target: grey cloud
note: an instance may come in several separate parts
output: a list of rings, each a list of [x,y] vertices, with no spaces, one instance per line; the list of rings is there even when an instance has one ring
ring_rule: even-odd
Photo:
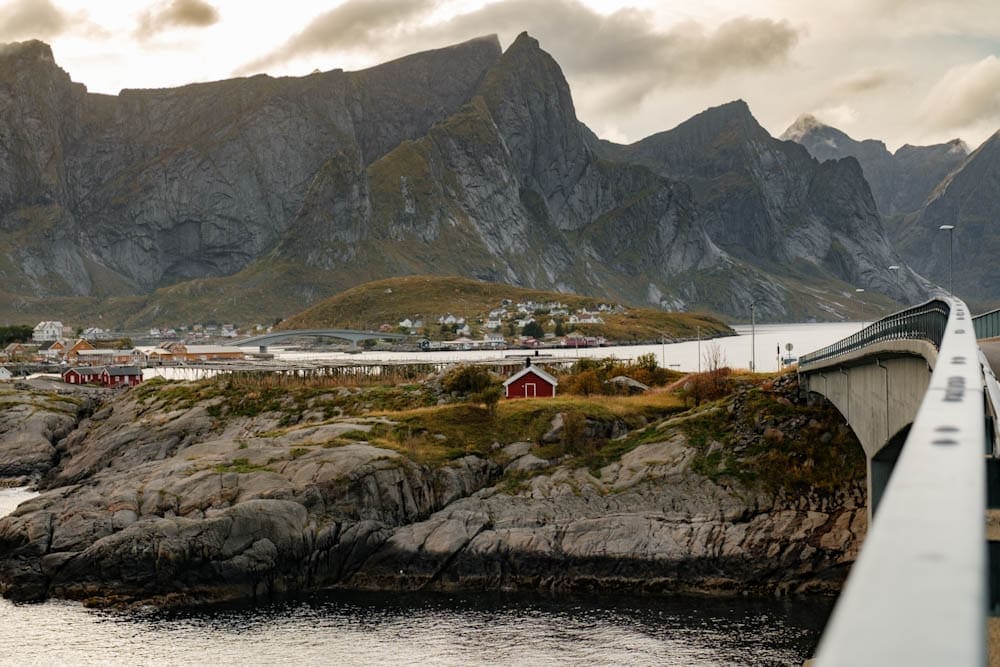
[[[542,4],[531,0],[503,0],[454,18],[446,23],[420,30],[424,47],[430,38],[437,44],[464,40],[477,35],[497,32],[510,36],[527,29],[571,74],[598,77],[645,76],[648,84],[658,85],[714,79],[730,71],[762,68],[783,62],[798,39],[798,31],[787,22],[742,17],[730,20],[711,30],[694,22],[682,23],[666,31],[658,30],[649,14],[640,10],[624,9],[605,16],[574,0],[551,0]]]
[[[977,62],[961,65],[951,69],[933,86],[921,106],[921,115],[924,122],[930,129],[938,131],[952,131],[984,124],[995,125],[1000,123],[1000,59],[991,55]]]
[[[799,38],[799,32],[787,21],[741,17],[726,21],[712,30],[694,22],[685,22],[665,31],[656,28],[655,23],[647,13],[633,9],[621,10],[608,15],[597,13],[576,0],[552,0],[543,4],[527,0],[503,0],[455,18],[444,24],[423,32],[424,36],[433,36],[438,43],[457,41],[488,32],[512,35],[526,28],[552,54],[571,78],[600,88],[603,94],[596,104],[603,108],[628,108],[637,105],[653,91],[677,86],[711,82],[733,72],[765,69],[783,63]]]
[[[801,34],[787,21],[743,17],[732,19],[711,30],[691,21],[665,31],[657,29],[649,13],[627,8],[604,16],[576,0],[500,0],[438,24],[413,26],[414,19],[425,17],[438,3],[434,0],[352,0],[316,18],[301,32],[276,51],[239,69],[241,74],[259,71],[303,55],[347,49],[369,51],[383,57],[454,43],[485,34],[498,33],[508,39],[527,29],[570,75],[606,90],[610,103],[620,107],[639,103],[651,90],[715,80],[731,72],[763,69],[783,63]],[[388,53],[386,44],[397,50]]]
[[[240,68],[236,73],[243,74],[255,73],[304,55],[378,45],[405,22],[425,13],[436,5],[435,0],[348,0],[341,5],[314,18],[303,31],[292,37],[283,45],[273,52]]]
[[[833,86],[833,96],[848,96],[866,93],[889,86],[899,81],[900,76],[897,71],[887,68],[876,68],[863,70],[837,80]]]
[[[0,25],[0,40],[6,41],[27,38],[48,38],[61,34],[71,27],[71,20],[48,0],[16,0],[0,7],[4,17]]]
[[[219,13],[215,7],[201,0],[173,0],[165,5],[161,5],[158,9],[145,12],[141,17],[135,33],[138,38],[146,39],[157,33],[170,28],[181,27],[206,27],[217,23],[219,19]]]

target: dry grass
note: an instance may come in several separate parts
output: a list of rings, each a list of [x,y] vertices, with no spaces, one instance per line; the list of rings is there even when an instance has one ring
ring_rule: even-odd
[[[681,399],[667,391],[656,391],[633,397],[592,396],[588,397],[570,396],[542,399],[504,400],[497,406],[496,415],[491,417],[485,406],[465,403],[398,411],[373,413],[391,420],[396,426],[373,429],[370,439],[373,444],[395,450],[415,460],[426,463],[438,463],[470,454],[489,455],[494,441],[505,444],[516,441],[538,442],[549,429],[557,413],[580,414],[590,420],[604,423],[620,420],[633,428],[684,410]]]

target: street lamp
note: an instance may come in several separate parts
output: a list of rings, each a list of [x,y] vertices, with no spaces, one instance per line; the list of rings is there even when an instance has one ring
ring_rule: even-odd
[[[898,291],[900,291],[901,299],[905,299],[900,289],[900,270],[902,268],[898,265],[889,265],[888,270],[894,274],[895,283]]]
[[[953,269],[953,231],[956,227],[953,225],[939,225],[939,230],[948,231],[949,247],[949,292],[954,296]]]
[[[861,313],[862,323],[866,322],[865,321],[864,301],[861,299],[860,295],[865,292],[865,288],[856,288],[855,292],[858,296],[858,300],[861,306],[860,311]]]
[[[701,373],[701,345],[700,326],[696,326],[697,342],[697,353],[698,373]]]
[[[750,302],[751,318],[751,359],[750,368],[751,372],[755,372],[755,306],[756,306],[755,302]]]
[[[888,268],[889,271],[893,272],[897,286],[899,286],[899,279],[901,266],[897,265],[890,265]]]

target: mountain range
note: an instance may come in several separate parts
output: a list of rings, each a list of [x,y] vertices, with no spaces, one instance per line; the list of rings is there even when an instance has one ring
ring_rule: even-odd
[[[748,318],[752,303],[760,317],[777,320],[832,319],[859,313],[856,287],[881,309],[925,298],[929,287],[892,246],[860,156],[817,159],[808,143],[776,139],[760,126],[742,100],[709,109],[678,126],[627,146],[601,140],[577,119],[569,86],[555,60],[524,32],[503,52],[495,35],[410,56],[354,73],[336,70],[298,78],[258,76],[158,90],[125,90],[115,96],[91,94],[57,66],[49,46],[33,40],[0,48],[0,319],[30,322],[40,316],[97,317],[122,327],[204,320],[255,322],[285,317],[322,298],[372,279],[415,274],[457,275],[536,288],[591,294],[674,310],[703,309],[738,319]],[[921,242],[910,221],[902,221],[898,235],[914,248]]]
[[[858,159],[884,220],[887,234],[909,265],[932,281],[950,290],[967,301],[977,310],[1000,306],[1000,266],[995,259],[1000,251],[1000,237],[995,219],[1000,201],[1000,131],[971,153],[960,139],[930,146],[903,146],[891,154],[883,142],[874,140],[857,141],[838,129],[823,124],[811,115],[799,118],[782,136],[800,143],[818,160],[840,160],[850,157]],[[939,229],[943,225],[954,226],[951,232]]]

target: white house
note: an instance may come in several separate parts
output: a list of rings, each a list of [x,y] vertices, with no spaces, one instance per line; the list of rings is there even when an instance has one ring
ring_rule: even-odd
[[[5,367],[0,366],[0,382],[10,382],[13,377],[12,373]]]
[[[88,340],[105,340],[110,339],[111,336],[109,332],[99,327],[89,327],[82,332],[81,337]]]
[[[35,326],[33,332],[33,340],[37,342],[52,341],[56,341],[63,337],[64,327],[62,322],[58,321],[42,321]]]
[[[413,326],[413,322],[408,318],[398,321],[398,327],[406,329],[411,329]]]
[[[501,334],[488,332],[483,335],[483,345],[489,347],[504,347],[506,342],[505,337]]]
[[[502,321],[498,319],[491,319],[493,318],[487,320],[484,326],[488,329],[494,329],[492,330],[499,329],[502,325]]]
[[[460,336],[467,336],[471,334],[471,330],[468,324],[464,324],[455,331]]]

